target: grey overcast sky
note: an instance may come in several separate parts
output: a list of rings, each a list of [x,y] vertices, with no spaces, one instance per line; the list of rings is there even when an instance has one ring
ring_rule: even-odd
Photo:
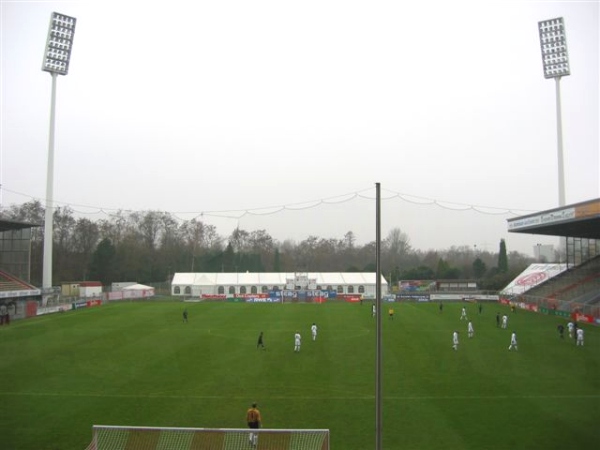
[[[105,219],[117,211],[168,211],[180,220],[201,219],[226,237],[237,226],[248,231],[264,229],[277,240],[302,240],[311,235],[339,239],[352,230],[360,245],[375,240],[375,183],[382,183],[382,237],[395,227],[407,233],[414,248],[425,250],[464,246],[496,252],[502,238],[509,249],[532,255],[536,243],[558,243],[554,238],[507,233],[507,219],[558,206],[555,82],[543,76],[537,21],[564,17],[572,74],[561,80],[567,204],[600,197],[599,126],[599,2],[488,2],[354,1],[350,0],[142,2],[126,1],[1,1],[1,100],[0,203],[3,208],[37,199],[45,203],[51,85],[51,77],[41,67],[50,16],[53,11],[78,18],[69,74],[58,78],[54,186],[54,202],[92,220]]]

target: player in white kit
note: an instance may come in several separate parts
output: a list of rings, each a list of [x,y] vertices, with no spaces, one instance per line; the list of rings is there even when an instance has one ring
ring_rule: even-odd
[[[294,338],[295,344],[294,348],[294,352],[300,352],[301,344],[301,336],[299,332],[297,331],[295,334]]]
[[[583,346],[584,344],[584,331],[582,328],[578,328],[577,330],[576,345],[579,346]]]
[[[511,340],[510,344],[508,348],[509,351],[513,349],[513,348],[518,351],[517,337],[515,332],[514,331],[511,335]]]

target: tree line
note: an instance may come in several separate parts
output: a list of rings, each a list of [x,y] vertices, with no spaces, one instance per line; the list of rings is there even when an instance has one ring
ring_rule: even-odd
[[[57,207],[54,212],[53,235],[53,286],[68,281],[100,281],[105,285],[119,281],[135,281],[141,283],[169,282],[175,272],[372,272],[376,269],[376,241],[358,246],[354,233],[350,230],[341,238],[326,238],[311,235],[298,243],[291,240],[277,241],[265,230],[248,231],[237,227],[229,236],[221,236],[214,226],[195,219],[180,222],[167,212],[158,211],[128,212],[120,211],[106,218],[93,221],[87,218],[76,217],[70,207]],[[420,250],[412,248],[409,237],[399,228],[392,228],[381,244],[381,269],[389,283],[394,284],[401,280],[477,279],[481,288],[489,290],[501,289],[534,260],[517,252],[507,252],[504,240],[500,240],[497,252],[481,251],[465,246],[454,246],[444,250]],[[4,211],[3,218],[40,225],[32,229],[31,250],[31,284],[41,285],[43,265],[43,250],[45,209],[39,201],[34,200],[20,205],[12,205]]]

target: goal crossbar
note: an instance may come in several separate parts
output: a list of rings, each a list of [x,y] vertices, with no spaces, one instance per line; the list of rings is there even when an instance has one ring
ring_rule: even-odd
[[[329,450],[329,429],[273,429],[221,428],[196,428],[94,425],[92,440],[86,450],[252,450]]]

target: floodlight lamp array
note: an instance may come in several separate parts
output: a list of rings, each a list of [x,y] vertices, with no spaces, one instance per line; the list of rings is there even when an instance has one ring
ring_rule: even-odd
[[[555,78],[570,75],[566,37],[566,33],[563,18],[558,18],[549,20],[539,21],[538,25],[543,66],[545,78]]]
[[[64,75],[68,73],[71,52],[75,30],[76,19],[59,13],[53,12],[51,16],[42,68],[43,71]]]

